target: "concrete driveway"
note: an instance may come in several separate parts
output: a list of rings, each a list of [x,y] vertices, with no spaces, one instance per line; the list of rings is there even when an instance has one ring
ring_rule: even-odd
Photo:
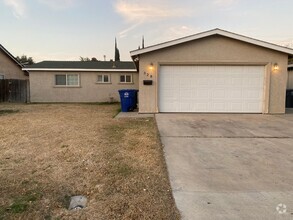
[[[276,219],[293,219],[293,114],[280,115],[204,114],[157,114],[156,119],[164,148],[167,165],[174,196],[177,206],[181,212],[184,219],[197,219],[201,220],[212,219],[218,220],[253,219],[265,220]],[[283,203],[286,207],[280,205],[278,213],[276,207]]]

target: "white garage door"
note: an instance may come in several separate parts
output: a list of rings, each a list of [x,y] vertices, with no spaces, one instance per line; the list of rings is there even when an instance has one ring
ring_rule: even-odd
[[[190,112],[239,113],[261,113],[263,104],[264,66],[161,66],[159,74],[159,112]]]

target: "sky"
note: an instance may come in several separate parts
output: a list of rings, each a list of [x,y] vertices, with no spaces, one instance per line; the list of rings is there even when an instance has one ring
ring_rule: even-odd
[[[293,48],[293,0],[169,0],[0,0],[0,43],[15,56],[20,56],[24,54],[31,57],[37,62],[45,60],[79,60],[81,56],[90,58],[95,57],[99,60],[104,60],[104,54],[107,60],[114,59],[114,44],[116,36],[121,60],[124,61],[131,60],[129,52],[138,48],[141,44],[143,35],[145,40],[145,46],[151,45],[213,29],[218,28],[262,40]]]

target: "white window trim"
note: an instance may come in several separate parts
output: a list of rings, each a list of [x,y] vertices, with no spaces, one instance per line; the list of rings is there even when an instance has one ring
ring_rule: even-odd
[[[120,74],[119,79],[119,83],[122,84],[132,84],[133,82],[133,75],[131,74]],[[126,76],[130,76],[131,77],[131,81],[130,82],[126,82]],[[125,76],[125,82],[121,82],[121,76]]]
[[[111,84],[111,75],[109,74],[99,74],[97,75],[97,79],[96,83],[99,84]],[[104,81],[104,77],[107,76],[108,76],[109,81],[107,82]],[[98,77],[101,76],[102,76],[102,81],[98,81]]]
[[[54,87],[80,87],[80,74],[79,74],[73,73],[75,74],[67,73],[69,74],[65,73],[67,74],[63,73],[65,74],[61,73],[63,74],[59,73],[61,74],[55,74],[54,77]],[[69,75],[77,75],[78,77],[78,85],[67,85],[67,76]],[[66,85],[56,85],[56,76],[58,75],[65,75],[66,77]]]
[[[2,79],[5,79],[5,75],[0,73],[0,76],[4,76],[3,77]],[[1,80],[1,77],[0,78]]]

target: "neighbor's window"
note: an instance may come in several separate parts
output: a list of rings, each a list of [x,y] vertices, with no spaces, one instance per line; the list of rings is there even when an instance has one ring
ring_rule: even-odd
[[[0,80],[3,79],[4,79],[4,75],[0,74]]]
[[[123,74],[125,75],[120,75],[120,83],[132,83],[132,74]]]
[[[97,79],[97,83],[110,83],[110,75],[108,74],[101,74],[99,75],[98,75]]]
[[[59,74],[61,75],[55,75],[55,85],[60,86],[79,86],[79,75],[77,74],[61,74],[63,75]]]

